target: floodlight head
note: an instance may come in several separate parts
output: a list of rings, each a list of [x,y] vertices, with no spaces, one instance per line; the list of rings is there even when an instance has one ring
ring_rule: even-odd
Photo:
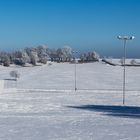
[[[116,37],[120,40],[132,40],[136,37],[132,36],[131,37],[125,36],[118,36]]]
[[[132,40],[136,37],[133,36],[131,36],[130,39]]]
[[[122,39],[122,37],[121,36],[117,36],[118,39]]]

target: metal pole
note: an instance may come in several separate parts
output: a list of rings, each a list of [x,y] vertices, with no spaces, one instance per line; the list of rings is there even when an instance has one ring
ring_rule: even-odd
[[[76,82],[77,78],[76,80],[77,76],[76,65],[76,57],[75,59],[75,92],[77,89],[77,80]]]
[[[125,67],[126,63],[126,39],[124,39],[124,59],[123,66],[124,64],[123,75],[123,105],[125,105],[125,88],[126,80],[125,82],[126,78],[126,65]]]
[[[126,44],[127,40],[132,40],[136,37],[132,36],[131,37],[125,36],[118,36],[116,37],[120,40],[123,40],[124,42],[124,52],[123,65],[122,64],[123,68],[123,105],[125,105],[125,94],[126,88],[125,90],[126,84]]]
[[[74,86],[75,92],[77,89],[77,76],[76,63],[76,56],[75,56],[77,52],[75,51],[71,52],[73,53],[74,63]]]

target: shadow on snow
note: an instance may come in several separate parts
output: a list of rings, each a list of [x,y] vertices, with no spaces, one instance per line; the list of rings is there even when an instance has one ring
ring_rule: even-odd
[[[140,117],[140,107],[132,106],[117,106],[101,105],[83,105],[81,106],[68,106],[66,107],[77,109],[81,109],[90,111],[94,111],[103,113],[103,115],[111,116],[120,117],[131,118],[135,118],[139,119]]]
[[[16,81],[16,79],[4,79],[2,80],[9,81]]]

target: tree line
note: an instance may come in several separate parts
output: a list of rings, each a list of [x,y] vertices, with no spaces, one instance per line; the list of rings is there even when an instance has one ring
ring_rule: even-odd
[[[39,46],[34,48],[26,48],[9,53],[7,52],[0,52],[0,64],[4,66],[10,66],[10,64],[14,64],[22,66],[24,66],[28,63],[33,65],[37,65],[37,63],[41,63],[46,64],[48,60],[52,61],[61,62],[72,62],[70,61],[74,60],[74,55],[71,47],[57,48],[58,49],[52,48],[51,49],[46,46],[42,45]],[[97,53],[95,52],[91,53],[83,54],[80,55],[80,62],[88,62],[98,60],[99,57]]]

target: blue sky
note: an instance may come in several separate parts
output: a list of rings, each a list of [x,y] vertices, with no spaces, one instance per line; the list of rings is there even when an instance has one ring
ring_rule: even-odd
[[[54,48],[62,47],[66,45],[71,46],[75,50],[80,51],[89,51],[96,50],[100,55],[106,56],[121,57],[123,54],[123,42],[117,40],[116,35],[134,35],[136,38],[132,41],[127,42],[127,55],[130,57],[140,57],[140,0],[0,0],[0,50],[14,50],[18,48],[31,47],[37,46],[41,44],[45,44],[49,46],[47,47]]]

